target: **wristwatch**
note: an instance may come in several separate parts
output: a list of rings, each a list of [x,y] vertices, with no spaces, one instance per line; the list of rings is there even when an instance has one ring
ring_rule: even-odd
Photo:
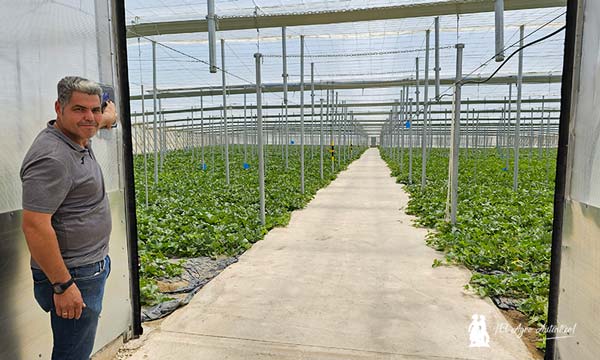
[[[62,294],[74,283],[74,279],[71,277],[67,282],[61,283],[56,283],[52,284],[52,287],[54,294]]]

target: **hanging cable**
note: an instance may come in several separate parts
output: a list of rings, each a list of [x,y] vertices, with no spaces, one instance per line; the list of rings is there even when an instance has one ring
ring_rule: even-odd
[[[565,14],[567,12],[563,12],[554,18],[544,24],[525,36],[524,39],[526,39],[547,26]],[[463,77],[467,78],[478,70],[485,66],[494,59],[496,54],[472,71],[468,74]],[[452,96],[452,94],[447,94],[447,92],[451,90],[457,83],[453,83],[452,85],[447,88],[443,91],[438,99],[440,99],[444,96]],[[517,40],[512,44],[504,48],[503,51],[505,51],[510,48],[517,44],[521,40]],[[531,43],[526,46],[532,45]],[[501,64],[502,67],[505,64]],[[557,30],[560,31],[561,29]]]
[[[492,79],[507,62],[515,55],[526,48],[541,42],[556,35],[562,31],[566,29],[566,25],[559,29],[543,37],[524,45],[516,50],[509,56],[500,65],[489,77],[484,80],[479,81],[477,80],[473,80],[465,81],[461,83],[462,85],[471,84],[482,84],[487,82]],[[445,93],[450,89],[454,87],[457,83],[455,82],[452,86],[445,90],[437,99],[438,101],[442,98],[446,96],[452,96],[452,94]],[[550,23],[548,23],[543,26],[533,31],[529,36],[538,31],[545,26]],[[414,110],[417,114],[421,113],[422,109]],[[472,71],[469,75],[473,73]]]
[[[464,85],[472,83],[478,84],[482,84],[487,82],[492,79],[507,62],[516,54],[528,47],[536,44],[549,38],[554,36],[562,31],[566,29],[566,25],[559,29],[543,37],[525,45],[519,48],[513,52],[510,56],[506,58],[503,62],[489,77],[484,80],[479,81],[473,80],[466,81],[462,83]]]
[[[530,37],[536,33],[552,23],[562,16],[566,14],[566,11],[557,16],[543,24],[543,25],[537,28],[530,33],[526,35],[523,39],[524,40]],[[467,78],[480,69],[486,66],[493,60],[494,60],[499,53],[492,55],[492,57],[485,61],[480,65],[464,77]],[[501,53],[503,53],[512,47],[516,46],[520,41],[520,39],[512,43],[512,44],[507,46],[502,49]],[[519,33],[517,31],[515,34]]]

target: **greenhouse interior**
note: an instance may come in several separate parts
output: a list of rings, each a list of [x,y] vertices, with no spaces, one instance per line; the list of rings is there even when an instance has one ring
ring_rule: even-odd
[[[6,148],[20,160],[2,159],[12,175],[5,181],[19,198],[4,200],[6,234],[20,243],[0,251],[14,257],[15,274],[29,283],[28,252],[12,213],[21,211],[18,165],[41,127],[40,114],[51,116],[55,82],[67,74],[80,74],[111,89],[106,95],[117,104],[118,120],[113,130],[100,130],[93,142],[105,177],[113,221],[110,255],[115,269],[108,281],[92,359],[596,359],[600,348],[598,299],[600,295],[600,188],[593,178],[600,173],[600,116],[594,111],[600,91],[599,67],[600,4],[590,0],[198,0],[96,0],[85,4],[73,1],[8,6],[6,22],[16,28],[20,19],[45,9],[39,19],[61,14],[56,20],[25,21],[31,31],[14,37],[16,51],[0,50],[17,69],[14,82],[23,87],[22,73],[35,74],[52,48],[80,58],[64,64],[52,59],[53,70],[36,89],[37,114],[26,117],[26,126],[6,133],[27,133]],[[33,302],[8,301],[9,308],[0,314],[14,331],[2,342],[1,359],[51,358],[52,332]],[[52,36],[50,49],[27,49],[36,37]],[[11,318],[15,311],[35,320],[38,336],[20,319]],[[83,41],[77,46],[59,38],[74,29]],[[22,104],[22,99],[3,90],[6,104]],[[30,288],[18,287],[12,292],[33,299]],[[57,25],[60,19],[74,19],[70,25]]]

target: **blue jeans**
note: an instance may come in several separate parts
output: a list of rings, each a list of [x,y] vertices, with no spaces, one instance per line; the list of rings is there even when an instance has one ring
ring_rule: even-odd
[[[53,345],[52,360],[88,360],[93,349],[98,321],[101,310],[105,284],[110,272],[110,260],[108,256],[100,262],[68,269],[81,293],[85,306],[80,319],[65,319],[58,316],[55,311],[53,297],[53,291],[50,283],[43,271],[36,269],[32,269],[34,284],[34,296],[41,308],[46,312],[50,312],[51,324],[53,335]]]

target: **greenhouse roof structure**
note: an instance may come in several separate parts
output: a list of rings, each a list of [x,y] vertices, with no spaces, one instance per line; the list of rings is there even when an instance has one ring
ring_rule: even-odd
[[[369,125],[367,133],[379,134],[393,103],[399,99],[403,85],[410,85],[411,98],[415,97],[416,57],[420,63],[419,75],[422,101],[426,46],[426,31],[430,30],[429,76],[432,119],[450,112],[456,65],[456,43],[464,43],[463,75],[471,79],[486,79],[502,64],[494,61],[495,43],[494,0],[433,1],[350,0],[346,1],[316,0],[293,1],[279,0],[230,0],[215,2],[217,22],[217,66],[222,69],[220,39],[224,40],[227,104],[234,116],[240,116],[245,100],[250,110],[255,102],[255,53],[262,53],[263,103],[266,117],[277,118],[282,111],[283,85],[282,26],[286,27],[287,64],[290,116],[298,116],[300,100],[300,36],[304,36],[304,58],[305,106],[311,107],[311,63],[314,63],[314,101],[317,115],[320,99],[327,100],[327,89],[334,89],[356,121]],[[222,108],[222,73],[209,73],[209,55],[206,1],[178,0],[127,0],[126,5],[128,26],[128,50],[132,111],[141,113],[141,85],[145,86],[146,112],[151,114],[153,77],[152,42],[156,48],[156,86],[161,108],[173,126],[189,117],[185,112],[200,108],[200,96],[208,118],[217,119]],[[523,99],[536,99],[524,104],[525,113],[543,106],[551,112],[559,107],[555,100],[560,97],[560,85],[563,57],[564,31],[523,50],[524,64]],[[524,44],[529,43],[557,31],[565,25],[565,0],[505,1],[504,28],[505,55],[509,55],[519,48],[520,26],[524,25]],[[490,81],[484,84],[471,83],[463,88],[463,100],[474,100],[472,107],[483,118],[496,119],[502,105],[495,102],[509,96],[509,83],[516,84],[518,56],[513,56]],[[435,100],[434,19],[437,15],[440,26],[439,46],[440,102]],[[511,92],[514,102],[516,91]]]

